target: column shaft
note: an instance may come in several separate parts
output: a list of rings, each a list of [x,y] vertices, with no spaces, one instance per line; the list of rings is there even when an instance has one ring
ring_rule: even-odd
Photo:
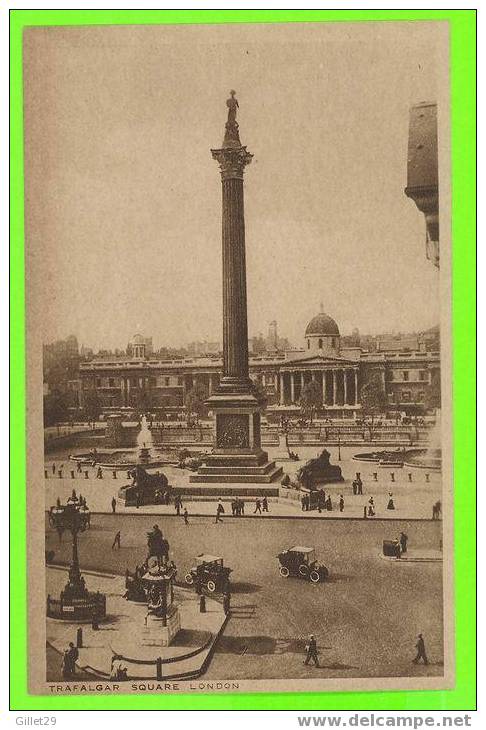
[[[342,372],[343,372],[343,405],[347,405],[348,394],[347,391],[347,370],[344,369]]]
[[[248,345],[245,234],[243,186],[243,179],[230,178],[222,180],[222,209],[223,289],[223,376],[246,381],[248,377]]]
[[[337,372],[336,370],[332,370],[333,386],[333,401],[332,405],[336,405],[337,403]]]
[[[294,404],[295,402],[295,388],[294,375],[295,375],[292,371],[290,374],[291,398],[291,403]]]

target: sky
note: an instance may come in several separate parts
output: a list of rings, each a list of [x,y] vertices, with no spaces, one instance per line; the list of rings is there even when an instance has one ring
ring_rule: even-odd
[[[361,332],[418,331],[439,323],[439,272],[425,257],[425,221],[413,202],[405,196],[409,105],[436,98],[448,68],[438,61],[437,23],[368,24],[305,24],[242,26],[147,26],[28,29],[24,38],[26,225],[29,264],[27,286],[47,342],[74,333],[81,343],[96,349],[124,347],[136,331],[153,338],[155,346],[180,346],[194,340],[222,340],[221,263],[221,181],[209,149],[221,146],[230,88],[237,92],[241,141],[255,157],[245,172],[245,200],[249,334],[266,333],[269,321],[277,319],[280,334],[301,345],[305,326],[321,307],[336,320],[343,334],[357,327]]]

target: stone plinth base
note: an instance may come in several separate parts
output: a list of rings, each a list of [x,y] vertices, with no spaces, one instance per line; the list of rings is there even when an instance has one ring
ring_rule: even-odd
[[[251,384],[241,382],[242,392],[239,392],[235,385],[222,382],[218,391],[209,398],[207,403],[214,413],[215,421],[214,448],[213,453],[205,457],[203,464],[198,468],[198,473],[190,476],[190,483],[217,483],[270,484],[282,476],[282,468],[277,466],[274,461],[269,461],[267,453],[261,449],[261,404],[253,392]],[[231,392],[230,387],[236,389]]]
[[[169,609],[165,627],[163,624],[163,619],[152,615],[147,616],[147,628],[149,632],[148,641],[152,646],[154,642],[159,646],[169,646],[181,628],[181,620],[178,605],[172,604]]]

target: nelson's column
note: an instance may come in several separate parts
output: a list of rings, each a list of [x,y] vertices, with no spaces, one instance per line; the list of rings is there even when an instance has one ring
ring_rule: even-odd
[[[222,148],[211,150],[213,158],[219,163],[222,182],[222,253],[223,275],[223,373],[219,386],[206,402],[214,414],[215,422],[213,451],[205,459],[197,474],[191,476],[191,481],[201,482],[270,483],[282,474],[282,469],[268,461],[268,454],[261,449],[260,420],[262,404],[249,377],[245,243],[244,201],[243,178],[245,166],[251,162],[252,156],[240,142],[236,112],[239,105],[233,90],[227,102],[228,114]]]

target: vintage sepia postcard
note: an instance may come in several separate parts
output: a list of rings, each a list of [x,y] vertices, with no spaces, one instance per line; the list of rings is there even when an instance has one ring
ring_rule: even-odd
[[[453,511],[451,392],[451,283],[449,26],[440,22],[41,26],[23,29],[27,406],[28,691],[38,696],[448,689],[454,686]]]

